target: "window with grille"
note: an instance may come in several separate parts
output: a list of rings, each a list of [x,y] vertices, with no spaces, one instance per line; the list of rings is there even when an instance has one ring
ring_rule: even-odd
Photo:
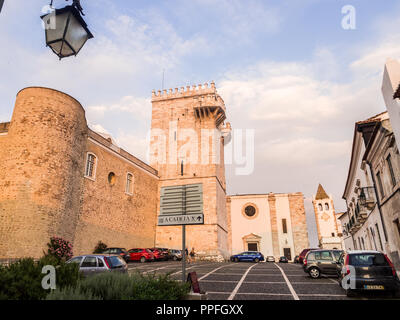
[[[97,159],[95,155],[93,154],[88,154],[87,159],[86,167],[85,176],[90,178],[94,178],[95,174],[96,159]]]

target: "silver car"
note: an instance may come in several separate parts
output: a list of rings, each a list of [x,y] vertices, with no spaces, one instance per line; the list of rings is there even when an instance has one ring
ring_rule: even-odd
[[[115,255],[93,254],[89,255],[83,255],[74,257],[66,262],[69,263],[79,263],[79,270],[86,276],[92,275],[105,272],[117,272],[126,273],[128,270],[128,265],[121,256]]]
[[[275,262],[275,260],[274,256],[267,256],[266,261],[267,262]]]

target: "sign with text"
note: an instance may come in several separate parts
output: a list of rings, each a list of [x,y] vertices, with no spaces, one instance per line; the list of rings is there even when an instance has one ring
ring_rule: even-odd
[[[187,225],[204,224],[203,207],[203,195],[202,184],[190,184],[192,185],[170,186],[161,188],[160,201],[160,214],[158,218],[158,226]]]
[[[158,226],[167,226],[188,225],[195,225],[204,224],[204,215],[202,214],[191,214],[187,215],[165,215],[161,216],[161,214],[158,218]]]

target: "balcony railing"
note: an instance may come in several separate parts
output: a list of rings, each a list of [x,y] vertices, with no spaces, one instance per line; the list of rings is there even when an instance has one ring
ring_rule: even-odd
[[[368,210],[372,210],[375,205],[376,202],[375,193],[374,187],[362,187],[364,188],[360,188],[360,192],[359,197],[360,206],[365,208]]]

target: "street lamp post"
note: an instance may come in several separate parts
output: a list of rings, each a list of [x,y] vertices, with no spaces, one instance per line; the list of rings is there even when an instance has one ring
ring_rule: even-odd
[[[60,9],[56,9],[51,13],[41,16],[45,26],[46,46],[50,47],[55,54],[61,59],[74,55],[76,56],[82,48],[88,39],[94,38],[92,34],[89,30],[86,23],[82,17],[83,14],[81,5],[79,0],[73,0],[73,4]],[[52,0],[50,5],[51,7],[53,2]]]
[[[4,2],[4,0],[0,0],[0,14],[2,9]]]

